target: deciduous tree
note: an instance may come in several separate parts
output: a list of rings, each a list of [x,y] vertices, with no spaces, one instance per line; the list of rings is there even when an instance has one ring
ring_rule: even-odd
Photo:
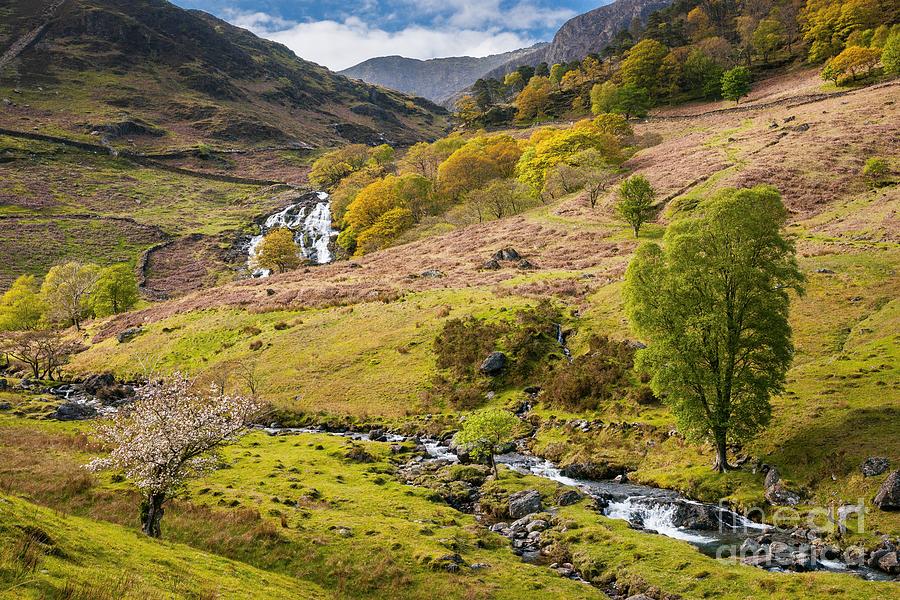
[[[621,182],[619,190],[619,199],[616,206],[617,210],[623,219],[632,227],[635,237],[638,237],[641,225],[653,217],[654,208],[655,192],[647,179],[642,176],[633,176]]]
[[[298,268],[302,262],[298,245],[295,241],[293,232],[287,228],[279,228],[267,233],[259,245],[255,259],[255,265],[259,268],[278,273],[283,273]]]
[[[133,269],[127,264],[117,264],[101,270],[92,298],[94,311],[97,316],[104,316],[116,314],[127,311],[133,307],[139,301],[139,294],[137,282]]]
[[[73,261],[52,267],[45,277],[41,287],[41,296],[46,308],[48,319],[53,322],[74,325],[79,331],[81,322],[90,315],[92,303],[91,295],[94,291],[101,272],[98,266],[90,263],[85,264]]]
[[[740,98],[748,94],[751,89],[751,75],[749,69],[743,66],[739,66],[725,72],[722,77],[722,95],[725,99],[732,100],[739,104]]]
[[[31,330],[36,329],[39,325],[44,311],[44,307],[36,277],[32,275],[22,275],[15,280],[10,288],[0,298],[0,331]]]
[[[477,460],[487,460],[493,471],[495,477],[499,477],[497,466],[494,458],[500,447],[512,441],[512,436],[519,422],[518,418],[510,412],[499,409],[489,408],[471,413],[466,419],[461,428],[454,438],[456,444],[468,449],[470,454]]]
[[[523,122],[535,120],[546,115],[546,111],[549,106],[551,87],[550,80],[546,77],[534,76],[516,98],[515,103],[517,110],[516,119]]]
[[[223,444],[235,438],[259,415],[261,408],[257,401],[240,396],[227,395],[212,389],[206,392],[196,389],[192,381],[177,373],[168,379],[152,381],[136,389],[136,401],[129,406],[123,407],[110,421],[99,424],[95,434],[112,448],[108,456],[93,460],[88,466],[89,470],[118,469],[138,488],[143,497],[141,508],[142,531],[148,536],[161,538],[161,523],[165,503],[182,491],[187,480],[214,469],[219,461],[214,451]]]
[[[693,439],[706,439],[715,443],[718,471],[727,470],[727,444],[747,440],[770,422],[770,396],[781,391],[793,354],[788,316],[790,289],[801,291],[802,276],[796,264],[794,246],[781,232],[788,216],[777,190],[764,185],[749,189],[727,189],[698,207],[699,214],[670,224],[663,247],[651,242],[641,246],[627,269],[625,291],[626,312],[634,330],[650,344],[637,355],[637,368],[652,374],[652,390],[672,407],[681,431]]]

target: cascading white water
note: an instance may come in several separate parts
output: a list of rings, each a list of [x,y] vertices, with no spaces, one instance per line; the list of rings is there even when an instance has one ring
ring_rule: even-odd
[[[701,535],[675,525],[675,517],[677,508],[675,504],[664,504],[656,502],[646,502],[641,498],[629,497],[618,501],[611,501],[604,511],[605,515],[611,518],[625,520],[632,523],[641,523],[645,529],[652,530],[666,536],[697,544],[713,542],[715,538]]]
[[[333,260],[331,246],[338,232],[332,228],[329,195],[324,192],[317,192],[314,200],[308,197],[269,216],[261,227],[260,233],[252,238],[247,247],[249,267],[255,277],[264,277],[270,274],[268,270],[255,267],[254,262],[258,247],[268,232],[278,228],[286,228],[291,230],[304,258],[318,264],[326,264]]]

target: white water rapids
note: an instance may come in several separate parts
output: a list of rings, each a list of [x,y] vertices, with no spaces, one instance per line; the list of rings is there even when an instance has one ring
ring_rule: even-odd
[[[270,275],[269,271],[255,266],[255,259],[259,246],[266,234],[275,229],[286,228],[292,231],[303,257],[317,264],[325,264],[333,261],[332,245],[338,233],[332,226],[329,196],[326,192],[318,192],[306,196],[299,201],[269,216],[262,225],[259,234],[251,238],[247,246],[248,266],[254,277],[264,277]]]

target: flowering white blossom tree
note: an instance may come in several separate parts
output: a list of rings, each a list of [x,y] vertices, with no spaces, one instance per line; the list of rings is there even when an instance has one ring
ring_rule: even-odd
[[[164,503],[180,491],[186,480],[214,469],[217,463],[214,450],[223,443],[238,436],[260,412],[261,407],[255,399],[224,394],[214,388],[205,393],[196,391],[193,380],[177,372],[169,379],[152,381],[136,389],[136,400],[130,407],[121,409],[114,418],[97,426],[97,436],[113,448],[107,457],[94,459],[86,468],[95,471],[111,468],[121,469],[125,475],[142,493],[141,519],[143,532],[152,537],[160,537]]]

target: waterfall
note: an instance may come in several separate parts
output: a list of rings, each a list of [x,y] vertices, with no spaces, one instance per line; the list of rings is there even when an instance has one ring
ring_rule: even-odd
[[[258,247],[268,232],[278,228],[286,228],[292,231],[303,257],[317,264],[325,264],[333,261],[332,245],[337,235],[332,226],[329,195],[323,191],[305,196],[299,201],[269,216],[262,225],[259,234],[251,238],[247,246],[248,264],[255,277],[264,277],[270,274],[267,270],[252,267]]]

